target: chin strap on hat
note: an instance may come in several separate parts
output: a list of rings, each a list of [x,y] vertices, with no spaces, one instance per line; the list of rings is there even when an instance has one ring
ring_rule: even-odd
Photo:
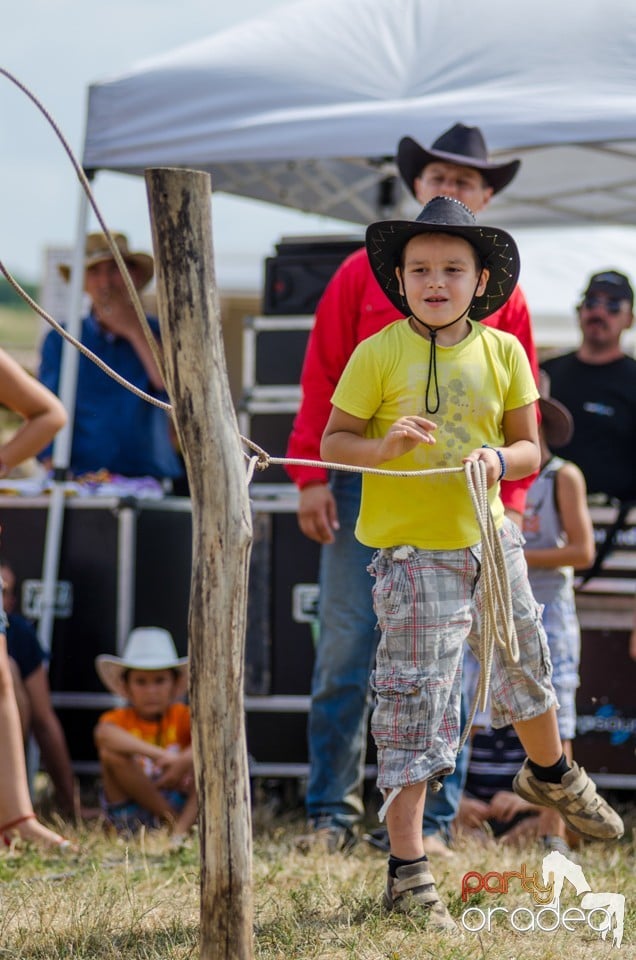
[[[433,327],[416,317],[410,309],[405,294],[402,294],[402,298],[410,314],[409,318],[427,329],[430,336],[431,347],[429,357],[429,363],[425,393],[425,409],[428,414],[435,414],[439,410],[440,398],[437,371],[436,346],[437,333],[453,325],[466,316],[475,298],[477,290],[481,281],[481,271],[468,307],[454,320],[440,327]],[[430,405],[429,400],[432,385],[434,389],[434,398],[435,406]]]

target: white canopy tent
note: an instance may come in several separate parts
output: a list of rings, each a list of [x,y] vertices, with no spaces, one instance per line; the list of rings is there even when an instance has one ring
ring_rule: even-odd
[[[213,189],[364,224],[381,216],[414,212],[413,202],[396,177],[393,156],[399,138],[407,132],[426,146],[457,120],[482,127],[491,151],[499,157],[520,156],[523,161],[520,174],[488,211],[495,222],[511,227],[636,222],[636,8],[631,0],[579,0],[575,8],[549,0],[493,0],[484,7],[467,0],[301,0],[234,28],[133,66],[128,73],[90,86],[83,168],[141,175],[146,167],[179,166],[210,171]],[[47,538],[41,638],[50,637],[60,529],[59,515]],[[74,366],[66,342],[61,395],[71,412],[75,388]],[[54,464],[61,472],[68,461],[70,438],[63,430],[54,449]],[[86,204],[80,205],[74,264],[81,264],[87,217]],[[76,284],[69,307],[72,329],[78,330],[81,293]],[[50,513],[64,509],[62,497]]]
[[[636,8],[630,0],[581,0],[575,5],[547,0],[493,1],[482,8],[467,0],[306,0],[275,9],[271,14],[135,65],[129,72],[90,87],[83,163],[86,169],[141,173],[147,166],[184,166],[211,171],[214,189],[366,224],[400,199],[401,187],[384,181],[394,172],[392,159],[398,139],[407,132],[426,145],[457,120],[482,127],[492,152],[523,157],[522,172],[497,202],[497,223],[512,225],[605,221],[634,224],[636,215]]]

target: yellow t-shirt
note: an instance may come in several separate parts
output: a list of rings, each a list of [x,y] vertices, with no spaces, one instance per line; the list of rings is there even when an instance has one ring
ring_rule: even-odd
[[[503,412],[525,406],[539,397],[528,360],[520,343],[513,335],[472,322],[469,336],[452,347],[437,346],[437,374],[440,398],[439,410],[434,416],[425,412],[425,396],[431,343],[413,331],[406,320],[398,320],[359,344],[350,359],[332,397],[333,405],[351,415],[368,421],[365,436],[382,437],[396,420],[405,415],[419,415],[436,422],[435,445],[421,444],[411,452],[381,465],[385,469],[418,470],[462,466],[462,457],[483,444],[502,446],[505,442],[502,426]],[[409,544],[422,549],[458,549],[478,543],[480,534],[464,473],[414,478],[394,478],[363,474],[361,507],[355,534],[363,544],[378,548]],[[489,501],[496,525],[500,527],[504,514],[497,484],[489,490]]]

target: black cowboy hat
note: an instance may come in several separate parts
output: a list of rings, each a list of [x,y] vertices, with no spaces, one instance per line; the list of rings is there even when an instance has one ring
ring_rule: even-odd
[[[430,233],[456,235],[466,240],[477,250],[483,266],[489,269],[489,279],[484,293],[474,298],[469,310],[470,319],[481,320],[495,312],[508,300],[517,283],[520,267],[519,253],[515,242],[511,236],[501,229],[478,224],[469,208],[456,199],[442,196],[433,199],[426,205],[415,220],[392,220],[375,222],[368,227],[366,233],[366,248],[373,273],[388,298],[403,315],[407,308],[400,291],[395,269],[399,264],[404,245],[415,235]]]
[[[414,182],[427,164],[436,161],[448,162],[477,169],[496,194],[509,184],[517,174],[521,161],[517,159],[503,163],[494,163],[489,161],[487,147],[481,130],[477,127],[470,127],[457,123],[435,140],[430,149],[426,149],[409,137],[402,138],[398,146],[397,163],[401,176],[409,190],[414,195]]]

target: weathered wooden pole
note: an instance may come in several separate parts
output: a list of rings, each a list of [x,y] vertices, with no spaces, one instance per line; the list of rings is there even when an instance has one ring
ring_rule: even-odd
[[[201,960],[250,960],[253,956],[253,923],[249,783],[244,726],[243,675],[248,567],[252,530],[245,469],[226,371],[213,263],[210,176],[201,172],[172,169],[151,169],[146,172],[156,270],[158,309],[164,356],[166,383],[185,460],[192,502],[193,556],[189,619],[190,686],[196,778],[200,805],[201,878]],[[170,563],[170,543],[165,544],[166,562]]]

